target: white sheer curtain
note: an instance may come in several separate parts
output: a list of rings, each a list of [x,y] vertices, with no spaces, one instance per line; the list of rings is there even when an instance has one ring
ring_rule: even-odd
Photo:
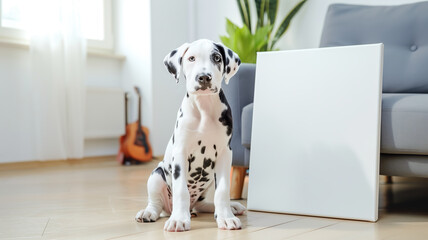
[[[86,62],[86,41],[81,32],[79,9],[80,0],[38,0],[32,1],[31,11],[32,15],[30,29],[31,34],[30,46],[32,69],[33,99],[35,117],[34,121],[35,137],[35,151],[39,160],[82,158],[84,146],[84,113],[85,87],[84,83]]]

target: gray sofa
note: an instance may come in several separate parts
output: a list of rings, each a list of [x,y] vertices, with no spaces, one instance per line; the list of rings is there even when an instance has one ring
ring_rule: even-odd
[[[326,15],[321,39],[320,47],[327,47],[379,43],[384,43],[384,62],[381,135],[381,153],[380,174],[392,176],[405,176],[428,177],[428,1],[411,4],[390,6],[369,6],[338,4],[330,5]],[[227,96],[232,105],[234,121],[234,138],[231,143],[234,151],[233,165],[249,167],[251,140],[252,104],[248,100],[253,100],[255,64],[245,66],[239,70],[237,75],[234,79],[237,85],[230,86]]]

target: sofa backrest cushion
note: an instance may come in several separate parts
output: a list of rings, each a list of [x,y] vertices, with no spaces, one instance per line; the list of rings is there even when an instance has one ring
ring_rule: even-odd
[[[322,47],[353,45],[377,43],[384,42],[384,57],[383,92],[388,93],[428,93],[428,2],[419,2],[419,3],[391,6],[370,6],[339,4],[334,4],[329,6],[325,19],[320,45]]]

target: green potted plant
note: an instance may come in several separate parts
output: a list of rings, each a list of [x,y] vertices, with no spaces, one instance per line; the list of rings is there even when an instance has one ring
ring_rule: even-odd
[[[276,45],[278,41],[285,33],[290,25],[291,21],[301,8],[305,4],[307,0],[303,0],[297,3],[289,13],[285,17],[274,32],[275,23],[277,16],[279,1],[277,0],[254,0],[257,13],[256,24],[252,28],[252,20],[250,12],[249,0],[236,0],[238,5],[243,24],[241,28],[227,18],[226,21],[226,31],[229,36],[220,36],[221,41],[240,56],[241,61],[245,63],[255,63],[256,61],[257,52],[264,51],[272,51],[277,50]]]

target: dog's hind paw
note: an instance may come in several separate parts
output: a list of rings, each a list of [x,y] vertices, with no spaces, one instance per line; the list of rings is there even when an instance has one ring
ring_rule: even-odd
[[[246,213],[246,209],[243,205],[238,202],[232,202],[230,203],[231,209],[233,214],[238,215],[242,215]]]
[[[149,208],[147,208],[139,211],[136,215],[135,220],[138,222],[154,222],[159,218],[159,214],[154,210]]]
[[[242,228],[240,219],[236,217],[233,217],[229,218],[218,218],[216,219],[218,226],[219,229],[226,230],[237,230]]]

